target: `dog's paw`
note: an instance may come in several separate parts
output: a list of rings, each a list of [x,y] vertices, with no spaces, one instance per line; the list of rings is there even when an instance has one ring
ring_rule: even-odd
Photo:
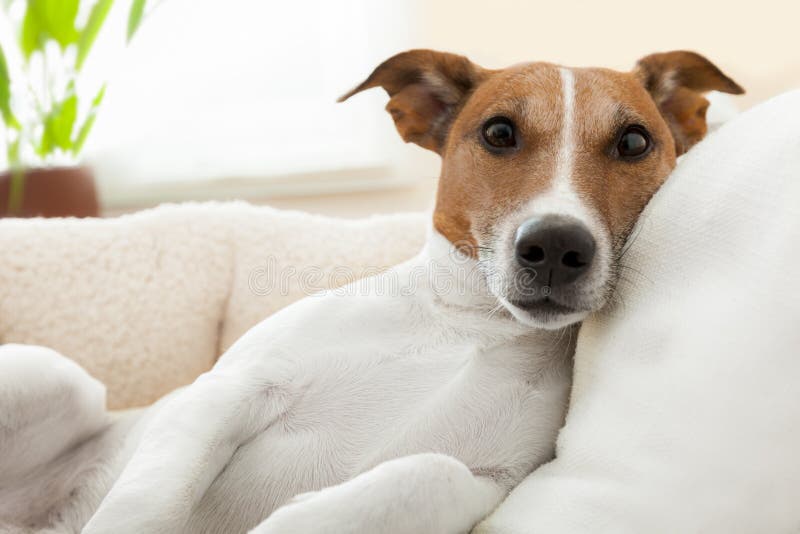
[[[302,493],[293,497],[287,504],[287,505],[297,504],[308,500],[313,498],[319,494],[319,491],[312,491],[308,492]]]
[[[489,512],[502,497],[502,490],[489,480],[474,478],[468,467],[454,458],[439,454],[427,453],[398,458],[383,463],[343,483],[314,492],[299,495],[283,507],[277,510],[252,532],[258,534],[320,534],[324,533],[353,534],[368,532],[385,532],[395,534],[416,534],[423,532],[461,533],[467,531]]]
[[[319,534],[328,532],[345,533],[352,532],[352,525],[344,524],[342,511],[326,504],[325,499],[320,497],[320,492],[306,492],[298,495],[291,499],[287,504],[273,512],[271,516],[250,532],[250,534]]]
[[[23,476],[35,467],[48,462],[77,443],[96,433],[108,423],[108,415],[105,410],[105,387],[74,362],[52,350],[38,346],[8,344],[0,346],[0,452],[0,478],[10,479]]]

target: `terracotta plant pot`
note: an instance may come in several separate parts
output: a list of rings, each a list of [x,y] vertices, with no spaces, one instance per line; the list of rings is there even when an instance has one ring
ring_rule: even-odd
[[[97,217],[99,213],[99,204],[93,175],[88,167],[57,167],[25,170],[22,206],[14,213],[9,213],[9,192],[12,178],[10,172],[0,173],[0,217],[14,216],[19,217]]]

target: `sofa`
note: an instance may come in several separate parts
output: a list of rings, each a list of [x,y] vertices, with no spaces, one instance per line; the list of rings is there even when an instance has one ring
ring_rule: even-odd
[[[423,244],[429,219],[422,214],[378,216],[363,220],[336,219],[251,205],[241,202],[168,205],[112,219],[0,219],[0,343],[22,343],[50,347],[74,360],[106,385],[109,408],[121,409],[150,404],[173,389],[186,384],[211,367],[222,352],[252,326],[279,309],[311,293],[388,268],[414,255]]]

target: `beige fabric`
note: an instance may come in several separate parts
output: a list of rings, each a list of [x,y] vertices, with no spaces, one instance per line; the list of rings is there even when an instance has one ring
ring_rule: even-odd
[[[148,404],[174,388],[189,382],[212,365],[219,354],[247,329],[280,308],[304,296],[307,291],[330,287],[400,262],[414,255],[423,245],[429,217],[421,214],[382,216],[360,220],[345,220],[277,210],[237,202],[170,205],[113,219],[66,219],[0,220],[0,341],[44,345],[67,355],[108,386],[109,406],[114,409]],[[287,280],[286,287],[268,287],[267,278],[277,276]]]

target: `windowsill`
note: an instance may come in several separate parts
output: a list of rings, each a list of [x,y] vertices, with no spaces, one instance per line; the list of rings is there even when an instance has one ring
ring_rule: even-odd
[[[165,183],[127,184],[99,184],[102,203],[108,211],[113,212],[144,208],[167,202],[240,199],[247,200],[257,200],[370,192],[414,187],[423,180],[417,177],[396,177],[389,167],[365,167],[257,178],[236,178]]]

